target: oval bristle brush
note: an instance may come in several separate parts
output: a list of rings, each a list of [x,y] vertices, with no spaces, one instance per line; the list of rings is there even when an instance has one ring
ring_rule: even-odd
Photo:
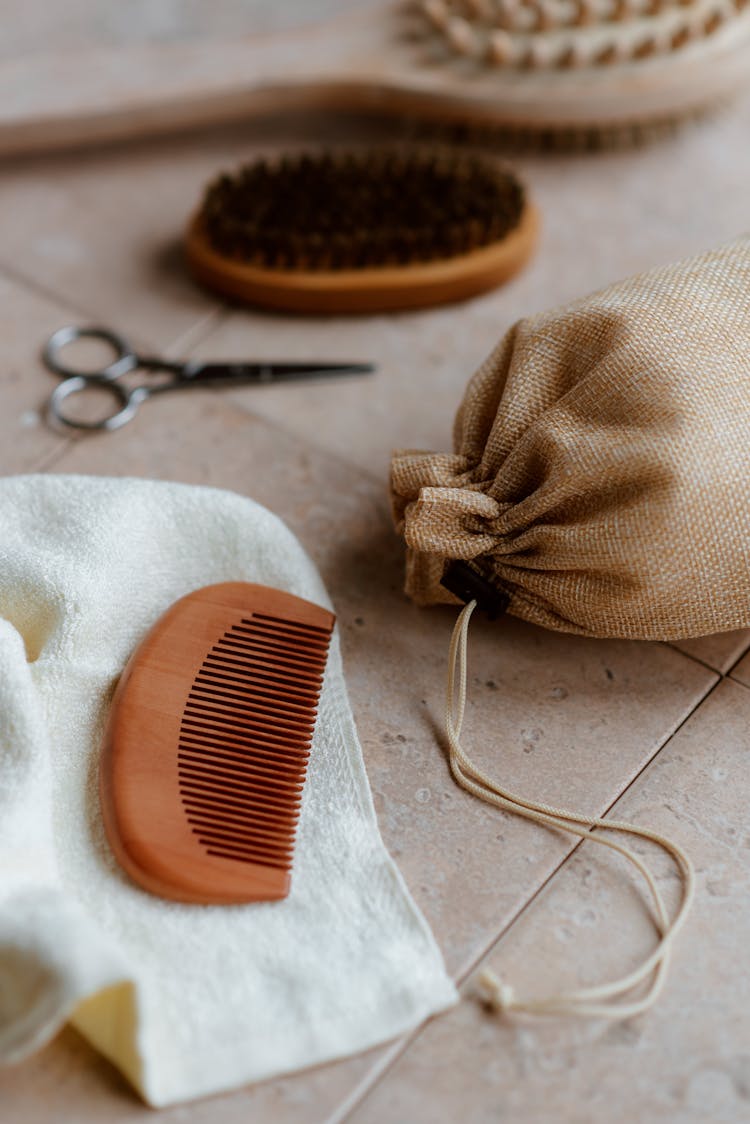
[[[188,266],[198,281],[242,303],[290,311],[314,313],[359,313],[425,307],[467,298],[503,283],[526,263],[534,248],[538,225],[537,214],[516,176],[492,157],[449,151],[363,151],[304,155],[250,164],[211,183],[188,231],[186,247]]]
[[[334,617],[328,610],[287,593],[260,585],[230,582],[201,589],[177,601],[154,626],[129,660],[114,697],[101,760],[100,788],[104,827],[115,855],[135,883],[160,896],[191,903],[224,904],[280,899],[289,892],[297,822]]]

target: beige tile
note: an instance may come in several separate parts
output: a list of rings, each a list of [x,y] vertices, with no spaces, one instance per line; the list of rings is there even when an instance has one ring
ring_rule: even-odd
[[[750,90],[703,121],[683,126],[672,138],[627,150],[605,152],[592,156],[522,158],[519,163],[528,177],[546,219],[533,299],[534,304],[573,299],[638,271],[674,261],[741,235],[747,228],[744,199],[750,167],[750,149],[743,142],[750,124]]]
[[[44,368],[40,358],[41,348],[51,332],[70,319],[70,310],[0,275],[0,337],[2,341],[2,360],[0,364],[0,473],[33,471],[62,449],[67,442],[65,438],[48,427],[43,418],[44,405],[57,380]]]
[[[349,1119],[355,1124],[394,1124],[463,1119],[479,1124],[501,1120],[590,1124],[603,1119],[619,1124],[634,1120],[686,1124],[739,1124],[750,1118],[750,986],[746,955],[750,940],[750,836],[747,819],[750,779],[747,767],[747,731],[750,724],[750,692],[727,680],[711,695],[616,806],[615,815],[662,830],[683,844],[696,863],[698,882],[696,905],[678,945],[665,992],[652,1012],[624,1023],[559,1020],[548,1024],[501,1021],[480,1009],[470,982],[460,1007],[432,1023]],[[589,844],[575,855],[484,961],[527,994],[605,980],[635,964],[638,956],[653,946],[654,934],[643,907],[621,867]],[[656,854],[652,862],[662,890],[673,895],[677,884],[667,860]]]
[[[721,673],[726,674],[747,650],[750,645],[750,629],[742,629],[725,633],[674,642],[672,646],[688,655],[701,661]]]
[[[60,297],[89,319],[94,318],[155,347],[163,347],[213,313],[219,303],[192,282],[183,266],[181,241],[186,222],[198,204],[206,183],[221,171],[284,144],[336,139],[350,127],[314,118],[284,122],[268,121],[251,126],[182,137],[18,160],[5,165],[0,182],[0,266]]]
[[[192,286],[182,271],[177,245],[183,220],[205,173],[185,160],[170,167],[168,146],[149,152],[125,149],[17,162],[5,170],[0,183],[0,263],[16,275],[67,301],[85,321],[98,320],[139,340],[161,347],[215,309],[214,302]]]
[[[251,311],[236,312],[201,341],[196,354],[205,358],[239,358],[257,353],[266,358],[358,360],[376,363],[376,373],[363,377],[329,380],[294,386],[272,386],[231,390],[231,396],[239,405],[347,459],[386,480],[391,453],[396,447],[450,449],[453,418],[470,375],[496,343],[502,331],[520,314],[517,281],[492,296],[457,306],[426,312],[357,318],[291,318]],[[498,311],[488,317],[489,304]]]
[[[555,868],[568,846],[567,841],[479,803],[455,787],[435,735],[443,710],[446,644],[452,623],[451,611],[428,612],[394,605],[383,620],[383,606],[360,610],[364,625],[346,618],[349,681],[384,838],[432,923],[451,970],[461,972],[482,948],[492,925],[506,925]],[[688,671],[681,658],[663,660],[659,646],[584,640],[546,633],[510,619],[499,624],[476,622],[470,646],[470,699],[464,739],[476,761],[514,791],[588,811],[603,810],[709,687],[713,677]]]
[[[157,1111],[147,1108],[131,1090],[118,1071],[90,1048],[73,1029],[66,1029],[36,1057],[1,1073],[2,1120],[9,1124],[140,1124],[246,1124],[251,1121],[261,1124],[322,1124],[373,1063],[374,1051],[344,1062],[307,1071],[289,1078],[184,1105]]]
[[[731,670],[731,677],[742,683],[746,686],[750,686],[750,653],[741,659],[737,665]]]

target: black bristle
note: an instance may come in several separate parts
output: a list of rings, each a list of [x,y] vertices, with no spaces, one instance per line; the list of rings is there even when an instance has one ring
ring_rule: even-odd
[[[219,177],[207,190],[200,215],[208,238],[215,251],[236,260],[273,269],[327,271],[413,264],[457,256],[499,241],[519,224],[524,205],[524,189],[513,174],[490,156],[439,150],[396,150],[289,155],[276,162],[259,161]]]

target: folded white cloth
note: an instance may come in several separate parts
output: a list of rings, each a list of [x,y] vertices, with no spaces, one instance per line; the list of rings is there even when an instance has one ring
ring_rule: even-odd
[[[381,842],[344,684],[337,634],[333,640],[303,802],[291,894],[283,902],[227,907],[182,905],[151,896],[134,885],[117,865],[102,831],[97,784],[100,739],[114,683],[138,640],[169,605],[190,590],[225,580],[259,581],[327,605],[328,598],[315,569],[290,531],[267,510],[231,492],[157,482],[41,475],[0,480],[0,1060],[20,1058],[46,1042],[67,1018],[124,1072],[150,1104],[165,1105],[354,1053],[391,1038],[454,1003],[456,996],[430,932]]]

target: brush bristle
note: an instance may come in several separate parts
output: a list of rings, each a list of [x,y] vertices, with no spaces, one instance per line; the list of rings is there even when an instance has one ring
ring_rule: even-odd
[[[180,797],[193,833],[209,855],[286,870],[291,868],[296,828],[330,636],[328,630],[258,612],[231,627],[208,653],[192,685],[182,717],[179,742],[178,765]]]
[[[459,256],[500,241],[518,225],[524,208],[524,190],[514,175],[490,156],[463,153],[417,151],[331,153],[290,157],[277,162],[259,161],[222,176],[208,188],[200,216],[210,244],[218,253],[241,262],[276,270],[303,271],[341,271],[423,263]]]
[[[446,144],[467,152],[481,153],[485,150],[511,158],[523,155],[581,155],[641,148],[673,138],[683,129],[706,119],[723,107],[723,103],[674,116],[603,124],[585,123],[563,126],[540,126],[491,123],[458,118],[440,123],[412,118],[402,122],[404,142],[417,144]]]

